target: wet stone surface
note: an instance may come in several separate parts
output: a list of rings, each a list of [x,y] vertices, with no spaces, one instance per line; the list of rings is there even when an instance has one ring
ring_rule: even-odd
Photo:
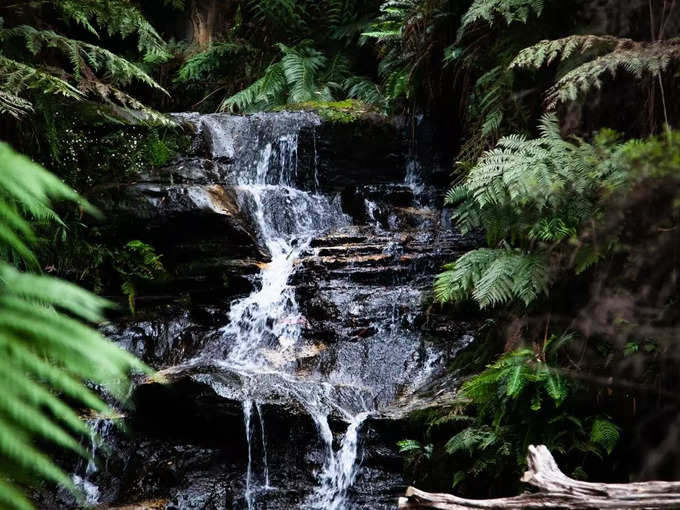
[[[153,312],[104,327],[104,334],[161,371],[136,385],[125,419],[126,432],[105,419],[98,422],[99,438],[89,438],[89,449],[100,461],[68,466],[92,503],[103,508],[224,509],[391,509],[405,486],[396,442],[404,438],[407,413],[447,398],[456,382],[446,375],[446,366],[458,350],[472,342],[476,323],[452,320],[431,308],[431,284],[441,265],[475,246],[478,240],[451,232],[434,183],[442,170],[411,161],[401,130],[386,120],[340,125],[324,123],[310,112],[246,116],[181,114],[177,117],[193,132],[193,148],[166,168],[146,174],[135,184],[110,188],[99,197],[111,219],[110,230],[142,228],[145,238],[158,247],[171,276],[139,297],[141,303],[154,303]],[[70,508],[74,502],[62,493],[40,499],[41,508]]]

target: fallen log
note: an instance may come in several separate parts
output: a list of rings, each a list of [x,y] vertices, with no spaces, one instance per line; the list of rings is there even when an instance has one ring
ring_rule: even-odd
[[[399,509],[416,510],[434,509],[442,510],[491,509],[592,509],[657,509],[680,508],[680,482],[644,482],[624,484],[612,484],[585,482],[569,478],[559,468],[547,447],[531,445],[529,449],[527,460],[529,469],[525,472],[521,480],[539,489],[539,492],[523,494],[513,497],[483,500],[474,500],[462,498],[447,494],[433,494],[409,487],[405,496],[399,499]]]

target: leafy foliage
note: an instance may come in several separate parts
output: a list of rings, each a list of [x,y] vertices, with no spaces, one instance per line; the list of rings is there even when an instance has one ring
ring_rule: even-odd
[[[341,97],[353,97],[367,102],[380,101],[380,93],[368,79],[351,76],[348,63],[340,54],[329,60],[325,55],[311,46],[311,41],[304,41],[294,48],[279,42],[278,47],[283,55],[281,60],[270,65],[265,71],[263,76],[251,85],[225,100],[219,109],[223,110],[238,111],[244,113],[278,107],[287,104],[293,104],[314,101],[333,101]]]
[[[549,108],[553,108],[562,103],[574,101],[595,88],[599,89],[603,87],[602,77],[607,74],[615,77],[618,70],[624,70],[639,79],[646,74],[657,76],[667,69],[671,63],[680,59],[680,39],[675,39],[645,43],[611,36],[576,35],[552,41],[543,41],[520,52],[510,66],[514,68],[537,68],[557,62],[577,60],[575,67],[563,75],[547,93],[547,103]]]
[[[618,442],[620,437],[620,428],[608,420],[602,418],[598,418],[593,421],[590,436],[590,441],[598,445],[610,454]]]
[[[444,446],[449,455],[463,455],[473,460],[471,475],[503,476],[495,471],[499,465],[515,464],[519,467],[524,466],[524,457],[529,444],[546,444],[553,451],[564,453],[572,449],[601,458],[605,453],[609,454],[618,441],[618,428],[610,422],[596,417],[578,418],[566,403],[568,398],[579,389],[550,364],[556,362],[559,348],[569,341],[570,337],[553,337],[546,341],[540,351],[524,348],[507,353],[481,373],[466,381],[458,392],[462,405],[474,408],[475,422],[456,433]],[[465,471],[460,471],[455,478],[459,482],[465,478]],[[591,431],[587,430],[584,422],[592,422]]]
[[[472,25],[480,21],[484,21],[492,26],[497,18],[501,18],[509,25],[514,22],[518,21],[526,23],[531,13],[540,16],[544,8],[545,0],[474,0],[468,10],[463,16],[461,20],[461,26],[458,32],[458,41],[462,39],[467,29]]]
[[[533,301],[542,293],[546,293],[549,281],[549,265],[547,260],[542,256],[505,248],[506,249],[478,249],[465,254],[455,262],[444,267],[445,272],[438,276],[434,286],[437,299],[441,301],[462,301],[470,295],[483,307],[509,302],[515,299],[523,301],[527,305]]]
[[[72,38],[53,30],[42,30],[26,23],[8,27],[0,25],[0,40],[2,44],[0,51],[0,95],[0,111],[18,118],[33,110],[35,101],[42,96],[58,95],[73,100],[81,101],[91,95],[112,107],[113,117],[117,108],[142,112],[132,116],[136,120],[170,125],[169,119],[148,107],[123,90],[137,82],[163,92],[162,87],[137,65],[100,45]],[[84,2],[52,0],[46,4],[60,14],[64,22],[78,25],[84,28],[94,37],[100,37],[98,29],[106,32],[109,37],[118,36],[125,38],[134,33],[138,35],[138,48],[147,62],[160,61],[169,58],[163,41],[137,8],[125,1],[88,0]],[[22,19],[40,23],[26,13]],[[28,8],[40,8],[29,3]],[[63,63],[68,62],[70,73]]]
[[[97,27],[107,32],[110,37],[117,35],[126,38],[135,33],[138,37],[138,49],[144,56],[144,60],[151,61],[163,60],[170,57],[166,50],[165,43],[157,32],[143,15],[140,10],[131,3],[123,0],[51,0],[50,3],[56,7],[64,18],[80,25],[96,36],[100,35]]]
[[[115,262],[115,268],[123,278],[122,290],[128,297],[130,311],[134,316],[135,310],[135,299],[137,295],[137,286],[139,281],[144,280],[154,280],[164,275],[165,270],[160,257],[152,246],[139,240],[134,240],[127,243],[122,250],[117,253],[117,259]]]
[[[549,270],[551,265],[550,254],[558,244],[575,237],[584,223],[596,214],[598,201],[605,186],[621,185],[621,174],[612,163],[616,138],[604,132],[594,145],[569,142],[561,138],[556,117],[546,115],[540,125],[541,137],[532,141],[518,134],[502,138],[496,148],[484,154],[462,183],[452,188],[445,197],[448,204],[455,205],[454,218],[465,232],[479,227],[486,230],[488,242],[492,245],[504,244],[502,249],[478,249],[465,255],[455,263],[445,267],[446,271],[437,278],[435,289],[439,301],[460,301],[471,295],[482,307],[519,299],[527,306],[548,289],[551,277]],[[592,260],[585,247],[574,261],[577,272],[582,271]]]
[[[218,71],[222,70],[225,62],[229,62],[236,58],[246,58],[253,52],[253,48],[244,43],[228,42],[220,42],[212,45],[205,50],[195,54],[188,58],[179,70],[177,74],[177,80],[181,82],[198,81],[213,78]]]
[[[72,481],[35,445],[38,439],[87,456],[77,439],[89,430],[72,407],[74,403],[100,411],[108,411],[108,406],[85,385],[86,379],[103,385],[119,398],[125,396],[127,378],[131,370],[144,371],[144,366],[131,355],[110,343],[83,322],[101,322],[107,302],[69,283],[46,276],[20,272],[9,263],[8,255],[17,254],[28,264],[35,267],[37,263],[30,247],[35,235],[23,212],[37,219],[58,220],[50,205],[52,199],[76,200],[84,207],[91,208],[57,178],[26,158],[15,153],[4,143],[0,147],[0,210],[4,220],[0,232],[0,348],[3,352],[0,382],[0,454],[2,458],[2,482],[0,486],[0,500],[5,508],[30,509],[31,505],[10,480],[25,481],[38,476],[75,491]]]

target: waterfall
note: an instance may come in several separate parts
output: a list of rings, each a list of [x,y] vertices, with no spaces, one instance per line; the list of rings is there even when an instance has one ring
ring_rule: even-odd
[[[253,507],[251,481],[252,483],[252,446],[251,419],[253,403],[250,399],[243,402],[243,408],[245,432],[247,444],[248,456],[248,460],[246,478],[245,498],[248,510],[252,510]]]
[[[261,404],[257,403],[256,407],[258,414],[259,421],[261,434],[261,439],[263,451],[263,463],[264,471],[265,489],[271,488],[270,484],[267,451],[267,444],[264,420],[262,412],[262,408]]]
[[[112,419],[96,418],[88,421],[90,428],[89,444],[87,462],[82,471],[71,476],[74,485],[80,489],[85,497],[85,503],[89,506],[93,506],[99,503],[100,493],[100,489],[92,480],[93,476],[97,473],[99,469],[96,463],[96,457],[98,449],[108,434],[113,424]]]
[[[308,504],[307,508],[315,508],[333,510],[340,510],[346,507],[346,498],[347,492],[354,482],[357,472],[358,463],[357,461],[360,427],[371,414],[367,412],[363,412],[351,417],[340,447],[337,452],[333,451],[333,438],[327,420],[321,421],[322,436],[326,443],[328,455],[324,469],[320,476],[322,482]]]
[[[331,232],[352,242],[363,237],[342,210],[340,194],[325,194],[319,181],[322,164],[317,129],[322,121],[315,115],[303,112],[261,114],[245,117],[216,114],[193,117],[217,172],[234,192],[239,212],[244,215],[262,251],[269,254],[269,262],[261,265],[253,292],[230,303],[227,323],[218,333],[219,344],[194,361],[204,361],[234,376],[238,382],[224,392],[241,401],[248,452],[244,499],[249,510],[259,507],[264,493],[278,486],[275,462],[270,464],[262,404],[286,402],[305,412],[313,419],[323,451],[322,461],[316,469],[317,486],[304,497],[303,508],[314,510],[341,510],[351,507],[350,490],[358,474],[360,462],[360,432],[367,419],[383,405],[394,401],[402,391],[424,380],[439,360],[436,352],[419,345],[420,335],[408,326],[413,319],[404,313],[404,303],[420,303],[423,291],[399,284],[376,294],[373,287],[357,284],[330,291],[330,304],[346,315],[346,323],[351,325],[356,317],[373,317],[376,325],[352,327],[362,342],[345,341],[333,347],[339,361],[326,368],[319,366],[301,374],[298,361],[319,353],[316,339],[306,339],[302,330],[309,325],[296,299],[296,286],[290,283],[299,262],[320,250],[310,248],[312,241]],[[380,188],[366,187],[375,194],[363,201],[374,238],[341,254],[351,268],[356,257],[358,271],[373,259],[404,265],[403,248],[404,240],[391,225],[391,215],[384,229],[379,227],[384,205]],[[396,186],[409,186],[416,197],[424,191],[420,168],[414,159],[406,169],[406,180]],[[304,154],[300,150],[303,128],[308,145]],[[331,254],[345,250],[341,242],[327,252]],[[347,424],[342,433],[335,429],[336,422]],[[417,377],[424,360],[426,372]],[[369,329],[373,331],[366,339],[362,335]]]
[[[318,193],[316,138],[314,133],[314,192],[294,188],[298,170],[298,132],[278,133],[274,140],[259,140],[261,146],[255,159],[239,170],[235,178],[241,207],[251,213],[260,239],[271,255],[271,261],[261,270],[258,288],[248,296],[232,303],[227,324],[222,333],[231,346],[224,364],[239,371],[255,386],[262,383],[256,381],[258,375],[267,374],[275,380],[275,391],[288,394],[302,405],[314,420],[326,450],[325,462],[319,477],[319,488],[308,504],[308,508],[329,509],[344,509],[345,494],[355,477],[359,428],[368,416],[367,412],[354,413],[337,401],[330,385],[300,381],[288,375],[285,366],[288,353],[298,347],[303,319],[299,313],[293,290],[287,283],[295,268],[295,261],[314,236],[326,230],[346,224],[347,220],[340,207],[338,198],[327,197]],[[253,471],[253,406],[257,409],[260,424],[265,488],[270,486],[266,436],[260,403],[250,397],[243,401],[244,424],[248,446],[245,499],[248,509],[254,508],[255,477]],[[339,450],[333,451],[333,436],[327,418],[334,410],[345,416],[349,424]],[[225,150],[233,154],[233,143],[220,140],[229,131],[221,126],[216,131],[213,120],[206,124],[212,129],[213,154]]]

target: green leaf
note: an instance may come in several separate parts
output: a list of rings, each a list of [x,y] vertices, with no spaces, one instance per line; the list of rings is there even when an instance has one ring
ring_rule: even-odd
[[[620,428],[608,420],[602,418],[598,418],[593,421],[590,436],[590,440],[594,443],[600,446],[610,455],[620,438]]]

